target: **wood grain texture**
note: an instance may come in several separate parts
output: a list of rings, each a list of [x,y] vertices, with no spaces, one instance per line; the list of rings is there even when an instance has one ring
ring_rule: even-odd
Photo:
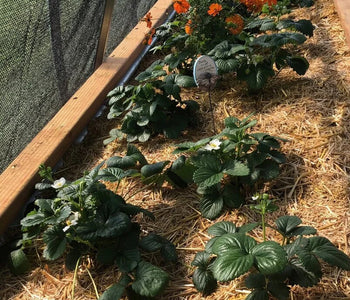
[[[349,46],[350,48],[350,0],[334,0],[335,7],[338,14],[343,28],[345,33],[347,43]]]
[[[37,173],[39,165],[43,163],[49,166],[55,165],[102,105],[108,92],[116,86],[145,47],[142,42],[146,33],[150,31],[145,22],[140,21],[105,61],[89,78],[83,85],[51,120],[38,134],[0,176],[0,233],[4,232],[8,226],[14,219],[27,201],[34,189],[35,183],[39,181]],[[161,25],[172,10],[172,0],[158,0],[150,10],[154,27]]]

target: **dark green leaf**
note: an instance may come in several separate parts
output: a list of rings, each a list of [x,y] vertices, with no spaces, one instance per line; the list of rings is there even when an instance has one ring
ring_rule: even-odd
[[[143,154],[135,146],[131,144],[128,144],[127,147],[127,151],[126,155],[131,157],[135,159],[137,161],[142,165],[143,165],[147,164],[147,161]]]
[[[45,219],[45,215],[41,213],[36,213],[32,215],[28,215],[23,219],[21,221],[21,225],[25,227],[29,227],[39,225],[43,223]]]
[[[239,208],[244,202],[245,204],[245,200],[240,191],[239,187],[231,184],[225,184],[222,194],[225,205],[229,207],[230,208]]]
[[[181,87],[195,87],[196,85],[194,80],[192,76],[184,75],[179,75],[181,74],[177,75],[176,75],[175,79],[175,83]]]
[[[102,264],[108,265],[112,265],[118,253],[117,252],[117,247],[112,245],[111,246],[107,246],[99,248],[97,254],[96,259]]]
[[[307,60],[303,57],[295,56],[293,57],[287,57],[286,60],[287,64],[299,75],[304,75],[308,69],[309,68],[309,64]]]
[[[266,284],[265,276],[263,274],[259,273],[252,273],[246,278],[245,283],[246,287],[250,289],[256,289],[254,288],[261,289],[265,288]]]
[[[287,255],[284,249],[277,243],[273,241],[266,241],[257,245],[252,249],[250,253],[254,256],[255,262],[258,269],[261,273],[266,275],[275,273],[281,271],[286,266],[287,262]]]
[[[205,193],[200,201],[200,210],[204,218],[213,219],[219,216],[223,208],[223,200],[222,196],[218,193]]]
[[[208,253],[213,254],[213,249],[212,249],[214,244],[218,238],[219,237],[214,237],[210,239],[205,246],[205,251]]]
[[[130,272],[135,269],[137,265],[141,258],[139,250],[137,248],[135,249],[126,249],[124,250],[116,256],[115,261],[117,265],[121,272]]]
[[[336,266],[345,270],[350,270],[350,258],[344,253],[338,249],[327,239],[323,237],[317,237],[312,237],[308,239],[309,241],[308,248],[313,254],[322,259],[326,262],[333,266]]]
[[[197,252],[191,264],[191,265],[196,266],[202,269],[207,269],[210,263],[211,258],[211,254],[205,251],[199,251],[201,252]]]
[[[205,295],[212,294],[210,293],[214,292],[217,286],[217,282],[212,273],[209,269],[205,269],[197,268],[194,272],[193,274],[193,278],[192,278],[195,288],[200,292]]]
[[[289,234],[289,236],[293,236],[310,235],[315,235],[317,233],[316,229],[310,226],[300,226],[292,230]]]
[[[136,270],[135,280],[132,285],[132,288],[134,291],[142,296],[150,297],[154,297],[161,293],[164,289],[168,282],[169,278],[168,274],[159,268],[145,261],[141,261],[138,266]]]
[[[313,270],[308,270],[303,264],[300,259],[296,258],[292,258],[290,261],[290,264],[287,269],[288,275],[289,280],[291,285],[297,284],[303,287],[307,287],[316,285],[319,281],[322,275],[323,274],[314,268]]]
[[[161,249],[163,245],[164,241],[164,238],[154,233],[150,233],[150,234],[144,237],[140,240],[140,247],[146,251],[151,252],[153,252]]]
[[[130,156],[121,157],[119,156],[115,156],[110,158],[106,161],[107,168],[117,168],[124,169],[128,168],[133,167],[135,166],[137,161],[134,157]]]
[[[216,259],[213,264],[213,273],[215,278],[220,281],[228,281],[238,277],[242,275],[248,271],[253,265],[254,261],[254,257],[250,254],[242,251],[238,249],[232,249],[229,251],[227,251],[221,254]]]
[[[218,59],[215,61],[218,68],[219,74],[223,74],[232,72],[236,71],[239,65],[239,60],[233,58],[229,58],[227,59]]]
[[[9,267],[12,273],[16,275],[20,275],[28,271],[30,267],[29,261],[22,249],[18,249],[13,251],[9,254],[9,259],[8,261]]]
[[[145,165],[141,168],[141,174],[146,178],[156,174],[160,174],[163,170],[165,166],[170,162],[168,161],[161,161],[163,162],[158,162],[153,164]]]
[[[285,155],[282,153],[276,150],[271,150],[271,152],[270,150],[268,154],[267,152],[267,156],[271,157],[274,161],[280,164],[285,163],[286,159]]]
[[[225,168],[223,172],[232,176],[245,176],[249,174],[250,172],[250,171],[249,167],[245,164],[239,161],[231,161]]]
[[[122,274],[121,278],[120,278],[118,283],[111,286],[99,297],[99,300],[119,300],[123,295],[125,290],[128,285],[132,280],[127,274]]]
[[[160,252],[162,256],[166,261],[173,262],[177,262],[178,258],[176,250],[176,248],[170,241],[166,241],[163,245],[160,251]]]
[[[218,254],[216,255],[221,255],[224,253],[229,252],[232,250],[240,250],[244,253],[249,253],[256,245],[256,241],[252,238],[241,233],[227,233],[229,234],[225,234],[216,240],[213,246],[213,253]]]
[[[46,230],[43,235],[43,241],[45,242],[46,246],[43,253],[44,258],[48,259],[49,260],[54,260],[60,257],[64,252],[66,248],[67,241],[64,233],[62,229],[58,227],[51,227]]]
[[[222,221],[213,225],[208,228],[208,233],[213,236],[217,236],[219,237],[227,233],[235,233],[237,232],[237,228],[235,224],[231,222],[227,221]]]
[[[301,219],[296,216],[290,216],[286,215],[278,218],[275,222],[279,231],[285,234],[286,236],[294,229],[299,225],[302,223]]]
[[[238,227],[238,233],[246,233],[254,229],[258,226],[259,226],[259,223],[248,223],[250,224],[246,224],[240,227]]]
[[[267,287],[268,290],[272,295],[273,296],[280,300],[288,300],[289,298],[290,290],[289,288],[285,283],[277,281],[269,281]]]
[[[279,164],[272,160],[266,160],[256,168],[259,170],[260,178],[266,181],[271,180],[275,178],[279,175]]]
[[[220,182],[225,174],[218,168],[216,169],[212,169],[205,167],[203,167],[198,169],[194,172],[193,177],[194,182],[203,186],[211,186],[216,184]]]
[[[105,238],[118,236],[121,235],[129,229],[131,224],[130,218],[124,213],[120,212],[118,212],[109,216],[105,223],[100,225],[96,232],[97,236]]]
[[[303,34],[299,33],[282,32],[282,33],[267,34],[256,37],[251,43],[251,46],[259,46],[268,48],[279,47],[289,44],[294,44],[298,45],[303,43],[306,41],[306,37]]]
[[[295,21],[288,19],[284,20],[282,20],[278,23],[277,28],[279,29],[283,29],[287,28],[294,29],[310,37],[314,36],[313,35],[314,26],[312,24],[310,20],[303,19],[298,21]]]
[[[74,248],[70,250],[66,257],[65,264],[68,270],[73,271],[76,267],[76,265],[79,259],[82,255],[81,251],[78,249],[74,249]]]

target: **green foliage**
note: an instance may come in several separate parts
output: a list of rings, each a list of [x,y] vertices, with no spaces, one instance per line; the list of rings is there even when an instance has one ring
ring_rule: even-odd
[[[198,186],[198,191],[201,195],[200,208],[203,216],[210,219],[214,219],[220,215],[224,207],[237,208],[245,202],[245,196],[244,191],[255,186],[256,184],[271,180],[279,175],[279,164],[284,163],[285,159],[284,155],[278,151],[280,146],[278,138],[269,135],[265,133],[247,133],[257,122],[249,119],[250,117],[240,120],[233,117],[225,119],[225,127],[222,132],[212,137],[195,142],[188,142],[177,145],[175,153],[186,152],[190,153],[190,157],[187,158],[187,162],[193,165],[193,169],[188,169],[188,173],[193,172],[193,180]]]
[[[204,251],[197,253],[192,263],[196,268],[193,275],[193,282],[198,291],[204,294],[209,294],[216,290],[217,281],[229,281],[249,272],[249,276],[245,280],[246,287],[253,290],[245,299],[267,299],[271,296],[277,299],[285,300],[289,299],[289,286],[298,285],[305,287],[316,285],[322,277],[321,259],[329,264],[346,270],[350,270],[350,258],[341,251],[326,238],[317,236],[305,237],[316,234],[316,230],[309,226],[299,226],[302,222],[297,216],[282,216],[275,220],[275,226],[269,225],[266,221],[266,213],[274,211],[276,207],[266,194],[258,194],[252,197],[257,204],[250,207],[261,214],[261,224],[263,231],[263,241],[259,243],[252,237],[246,234],[256,227],[257,223],[248,224],[239,228],[233,223],[225,221],[214,224],[208,229],[208,233],[214,237],[208,241]],[[266,241],[265,229],[268,226],[282,235],[283,240],[281,245],[274,241]]]
[[[115,129],[110,132],[111,137],[105,140],[105,144],[112,141],[116,138],[121,138],[125,135],[128,142],[138,141],[143,142],[147,141],[151,135],[162,134],[166,137],[171,139],[179,137],[183,131],[189,126],[194,124],[193,117],[199,106],[196,102],[191,100],[183,101],[180,95],[180,86],[187,87],[194,85],[193,77],[173,74],[167,75],[163,68],[163,64],[158,61],[156,61],[146,70],[138,75],[136,79],[143,83],[137,86],[119,86],[113,90],[108,94],[110,109],[108,116],[109,119],[120,117],[122,118],[122,124],[120,129]]]
[[[263,88],[269,79],[275,75],[275,70],[286,67],[290,67],[300,75],[304,75],[309,65],[305,58],[296,54],[298,45],[303,44],[307,38],[313,35],[314,25],[308,20],[294,20],[287,18],[281,18],[281,16],[290,13],[290,9],[295,5],[306,6],[312,5],[312,0],[297,0],[292,2],[288,0],[278,1],[276,5],[270,6],[266,3],[262,8],[251,9],[242,4],[234,3],[230,1],[219,1],[223,8],[217,16],[208,15],[208,9],[212,2],[208,0],[190,2],[189,12],[179,14],[174,21],[161,26],[156,32],[163,44],[154,47],[154,51],[163,51],[167,54],[163,61],[158,61],[170,71],[178,70],[179,74],[192,74],[193,63],[199,54],[211,56],[216,62],[220,74],[235,72],[238,79],[246,82],[250,91],[257,91]],[[240,17],[242,24],[238,21],[230,26],[226,19],[234,16],[237,21]],[[191,27],[190,33],[184,29],[189,26]],[[232,33],[232,26],[238,30]],[[153,78],[158,74],[154,71]]]
[[[35,200],[36,208],[20,221],[24,231],[22,243],[23,247],[35,238],[41,238],[46,245],[42,256],[48,260],[55,260],[66,254],[66,264],[68,269],[73,270],[83,257],[87,256],[96,258],[99,263],[108,265],[115,264],[122,273],[119,282],[113,285],[102,295],[100,299],[120,299],[130,285],[135,293],[142,296],[153,297],[159,294],[165,287],[168,281],[168,275],[164,271],[141,259],[141,250],[159,250],[165,261],[177,262],[177,257],[174,245],[164,238],[155,234],[140,237],[141,230],[139,225],[133,221],[132,217],[141,212],[145,215],[153,218],[152,213],[140,207],[128,203],[119,195],[107,189],[102,181],[119,182],[125,177],[142,176],[138,170],[139,166],[149,166],[146,159],[134,145],[128,145],[127,152],[124,157],[118,156],[108,159],[106,168],[102,168],[102,163],[79,179],[70,183],[61,178],[59,182],[55,181],[49,188],[55,190],[53,199],[39,199]],[[10,263],[15,273],[20,273],[26,270],[28,266],[28,262],[22,248],[12,252]],[[151,248],[152,243],[158,243],[156,249]],[[40,170],[49,170],[42,166]],[[41,174],[52,174],[46,172]],[[49,176],[45,176],[46,181]]]

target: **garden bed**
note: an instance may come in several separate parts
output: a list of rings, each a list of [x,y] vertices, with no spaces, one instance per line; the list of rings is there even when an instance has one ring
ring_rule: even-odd
[[[223,120],[230,115],[241,119],[254,112],[258,122],[254,130],[285,138],[289,141],[282,144],[282,150],[288,158],[279,177],[268,185],[267,191],[278,200],[279,210],[273,213],[271,220],[283,214],[295,215],[301,218],[304,224],[315,227],[320,235],[329,239],[341,250],[349,255],[349,226],[350,110],[349,106],[350,86],[350,51],[346,45],[343,31],[331,0],[317,1],[313,7],[295,10],[292,14],[299,19],[309,18],[316,27],[314,34],[301,48],[311,66],[304,77],[300,77],[291,70],[283,70],[271,80],[261,93],[253,96],[248,94],[243,83],[230,80],[225,76],[212,93],[217,129],[223,129]],[[139,217],[143,232],[155,232],[167,238],[175,244],[178,251],[179,261],[176,265],[162,265],[170,275],[170,284],[160,299],[202,299],[193,286],[191,278],[194,268],[190,265],[195,253],[203,250],[208,239],[207,228],[214,223],[201,217],[198,206],[199,200],[194,188],[190,190],[176,189],[166,185],[161,188],[146,189],[137,181],[127,181],[122,183],[119,190],[121,195],[130,194],[142,189],[127,201],[148,209],[155,214],[155,221]],[[66,270],[62,259],[53,263],[40,259],[39,255],[31,260],[37,264],[29,274],[20,277],[12,275],[7,269],[2,269],[2,279],[0,293],[1,299],[70,299],[74,273]],[[81,145],[74,146],[64,158],[64,168],[57,174],[72,180],[80,176],[83,170],[89,169],[111,156],[125,154],[126,142],[114,142],[106,147],[102,147],[102,141],[113,126],[113,122],[102,120],[89,125],[90,134]],[[350,299],[350,273],[333,268],[324,267],[324,275],[319,285],[311,288],[293,287],[291,293],[291,299]],[[213,134],[207,93],[194,88],[184,91],[185,96],[199,102],[201,106],[198,128],[188,130],[176,143],[190,140],[194,141]],[[146,143],[137,145],[150,163],[165,160],[174,160],[174,142],[162,137],[156,137]],[[241,278],[226,284],[220,284],[220,289],[205,299],[244,299],[248,293]],[[92,268],[90,270],[100,293],[117,280],[118,273],[116,268]],[[83,269],[78,275],[74,299],[96,299],[89,274]],[[238,210],[226,211],[217,221],[223,220],[235,222],[239,225],[257,220],[257,214],[244,207]],[[260,233],[257,229],[252,236],[260,242]],[[273,232],[268,231],[268,238],[273,236]],[[157,258],[150,255],[151,262]]]

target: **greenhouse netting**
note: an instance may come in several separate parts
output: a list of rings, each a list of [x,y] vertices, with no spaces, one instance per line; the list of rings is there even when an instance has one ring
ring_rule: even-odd
[[[93,72],[105,9],[106,2],[111,0],[25,0],[18,1],[8,0],[0,0],[0,130],[0,171],[1,173],[56,113]],[[105,55],[109,54],[123,39],[155,2],[155,0],[114,0],[114,6],[108,40]]]

